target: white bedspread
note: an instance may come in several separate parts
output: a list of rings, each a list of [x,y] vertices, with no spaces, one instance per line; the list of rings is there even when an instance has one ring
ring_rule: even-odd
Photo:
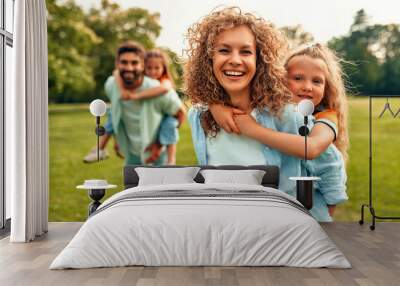
[[[213,184],[181,184],[175,185],[135,187],[116,194],[103,203],[96,214],[89,218],[72,240],[51,264],[50,269],[104,267],[135,265],[156,266],[245,266],[281,266],[351,268],[350,264],[341,252],[330,239],[317,222],[305,211],[293,204],[299,204],[296,200],[275,189],[251,185]],[[167,191],[172,190],[189,191],[203,193],[212,192],[266,191],[272,198],[235,196],[217,197],[203,196],[199,197],[183,196],[148,198],[129,198],[130,193],[134,195]]]

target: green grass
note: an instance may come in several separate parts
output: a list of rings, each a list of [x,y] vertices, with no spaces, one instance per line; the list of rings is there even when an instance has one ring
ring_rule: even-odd
[[[118,188],[107,192],[106,197],[123,189],[122,179],[123,161],[115,155],[112,148],[113,142],[108,143],[110,158],[99,163],[85,164],[82,160],[84,156],[96,143],[96,138],[94,132],[95,121],[88,111],[88,105],[76,104],[49,106],[50,166],[50,198],[49,221],[84,221],[87,216],[87,205],[91,202],[85,191],[76,189],[85,179],[96,178],[106,179],[113,184],[117,184]],[[399,178],[400,162],[400,135],[400,118],[392,118],[388,116],[377,120],[386,100],[375,99],[373,113],[374,145],[374,179],[373,183],[374,193],[374,205],[378,215],[387,216],[400,215],[400,182]],[[350,148],[349,154],[350,160],[347,168],[349,201],[337,208],[335,219],[341,221],[351,221],[358,220],[360,216],[360,207],[362,203],[367,203],[368,197],[368,100],[364,98],[350,98],[349,120]],[[181,138],[178,145],[177,164],[197,164],[192,144],[189,126],[185,122],[180,131]],[[391,100],[391,107],[396,111],[400,106],[400,100]]]
[[[387,113],[381,118],[377,118],[383,109],[386,99],[373,99],[372,125],[373,133],[373,160],[372,164],[373,168],[373,203],[377,215],[382,216],[389,216],[400,215],[400,183],[399,179],[400,163],[400,154],[399,150],[400,142],[400,118],[393,118]],[[348,180],[347,184],[348,188],[349,201],[338,208],[335,217],[336,220],[344,220],[348,221],[359,220],[360,216],[360,207],[362,203],[368,203],[369,177],[368,178],[369,167],[368,160],[369,162],[368,98],[352,98],[349,103],[349,129],[350,141],[349,162],[347,170]],[[400,107],[400,99],[390,99],[390,105],[395,113]],[[369,213],[367,217],[369,220]]]

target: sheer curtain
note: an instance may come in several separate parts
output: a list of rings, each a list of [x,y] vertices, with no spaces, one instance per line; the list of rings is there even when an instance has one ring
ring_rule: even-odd
[[[13,77],[14,93],[11,98],[7,98],[6,125],[6,164],[8,171],[5,185],[11,189],[11,231],[10,242],[28,242],[43,234],[48,228],[48,83],[47,50],[47,29],[45,0],[20,0],[15,2],[14,35],[14,68]]]

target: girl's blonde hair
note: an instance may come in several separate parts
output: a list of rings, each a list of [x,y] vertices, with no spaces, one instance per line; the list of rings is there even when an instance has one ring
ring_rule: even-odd
[[[169,70],[169,65],[170,67],[171,62],[167,54],[162,51],[159,49],[152,49],[154,50],[146,51],[144,59],[145,63],[145,67],[146,65],[148,60],[152,58],[156,58],[161,59],[163,67],[163,72],[160,79],[168,79],[171,83],[174,88],[174,81]]]
[[[291,95],[285,84],[285,72],[282,65],[284,56],[287,49],[287,42],[283,34],[270,23],[249,13],[243,13],[238,7],[231,7],[213,12],[189,28],[186,36],[188,40],[188,48],[186,52],[188,59],[185,64],[184,77],[184,92],[189,97],[193,104],[201,104],[206,105],[218,103],[231,106],[230,98],[214,75],[212,60],[215,48],[216,39],[221,32],[245,24],[252,32],[255,37],[256,45],[256,72],[250,84],[250,101],[251,107],[261,110],[265,107],[274,115],[279,116],[283,106],[291,101]],[[202,113],[202,125],[208,136],[215,136],[220,129],[209,111]]]
[[[338,135],[334,143],[343,155],[345,162],[348,158],[347,150],[349,145],[347,120],[348,108],[345,85],[343,80],[344,76],[340,62],[342,61],[333,51],[324,45],[318,43],[313,45],[293,51],[286,60],[285,67],[287,70],[290,60],[297,56],[308,56],[312,58],[322,60],[326,66],[326,82],[323,99],[319,105],[321,105],[325,108],[334,110],[336,112],[338,119]]]

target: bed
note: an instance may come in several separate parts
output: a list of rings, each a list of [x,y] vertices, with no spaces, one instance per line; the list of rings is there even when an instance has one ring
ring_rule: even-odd
[[[124,170],[124,178],[125,190],[108,198],[86,222],[72,240],[50,265],[50,269],[109,267],[136,265],[153,266],[273,266],[351,268],[350,263],[304,207],[293,198],[276,189],[279,183],[279,169],[274,166],[198,166],[202,173],[198,172],[192,181],[187,183],[162,183],[142,186],[137,172],[152,169],[135,166],[127,166]],[[263,171],[260,185],[234,182],[230,183],[222,183],[204,180],[206,170],[223,170],[228,173],[236,171],[233,181],[249,170]],[[169,166],[152,170],[166,173]],[[166,182],[171,179],[169,175],[164,178]],[[157,177],[153,176],[151,180],[157,181]]]

